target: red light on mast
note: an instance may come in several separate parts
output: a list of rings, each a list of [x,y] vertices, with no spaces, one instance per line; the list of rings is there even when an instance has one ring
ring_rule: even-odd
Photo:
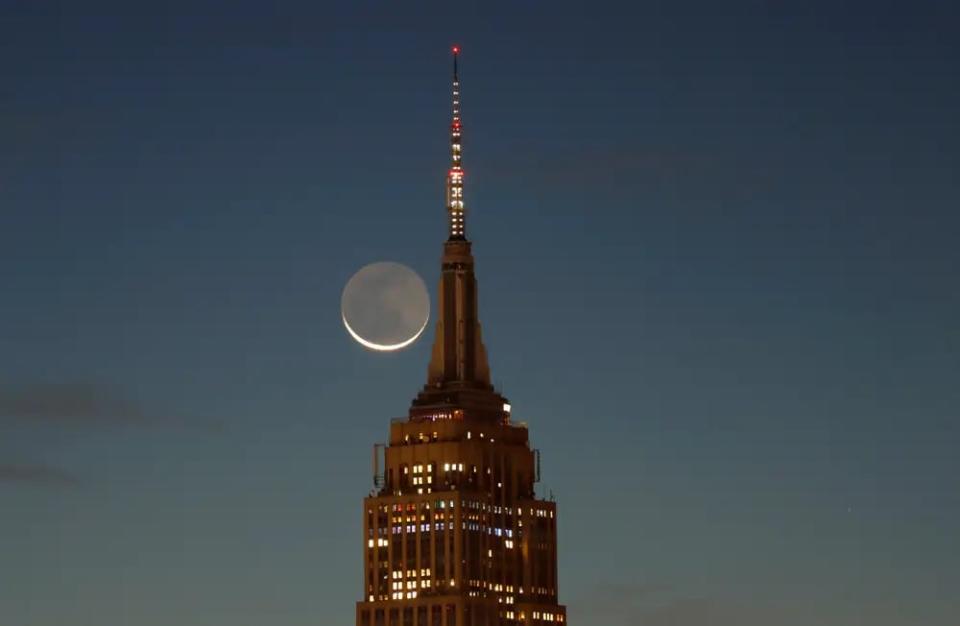
[[[459,54],[460,50],[460,48],[457,44],[452,47],[452,51],[454,55],[455,55]]]

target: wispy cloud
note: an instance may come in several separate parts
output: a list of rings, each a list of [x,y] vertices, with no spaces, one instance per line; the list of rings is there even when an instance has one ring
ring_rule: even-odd
[[[0,484],[4,483],[43,487],[76,487],[81,483],[74,475],[61,469],[42,465],[22,465],[0,464]]]
[[[690,193],[692,189],[708,184],[714,194],[721,194],[725,197],[739,198],[774,189],[781,182],[777,174],[767,163],[732,159],[725,154],[677,149],[638,149],[632,146],[578,146],[549,152],[537,152],[531,149],[519,149],[512,153],[506,153],[489,168],[488,175],[494,179],[520,181],[527,184],[544,185],[562,184],[567,190],[595,192],[599,184],[614,193],[639,187],[668,189],[676,193]]]
[[[0,425],[9,424],[16,430],[36,430],[45,437],[55,431],[70,435],[78,435],[90,429],[100,430],[132,427],[152,429],[168,427],[198,429],[211,432],[222,430],[222,422],[205,419],[191,419],[163,416],[144,410],[141,404],[133,400],[112,386],[92,383],[35,383],[0,386]],[[42,487],[68,487],[80,484],[80,480],[70,471],[30,461],[13,463],[0,461],[0,483]]]
[[[598,585],[583,595],[575,605],[578,610],[602,620],[608,626],[764,626],[771,623],[780,626],[799,626],[811,623],[810,616],[799,607],[786,608],[764,600],[688,595],[684,593],[674,585],[659,583],[639,583],[633,584],[612,584]]]
[[[559,181],[589,184],[618,181],[622,184],[625,175],[630,182],[680,179],[699,174],[719,166],[718,159],[709,155],[690,153],[677,150],[644,151],[631,147],[615,147],[605,146],[541,154],[522,150],[515,152],[492,166],[491,174],[503,177],[519,177],[518,172],[523,172],[523,178],[529,180],[530,172],[542,182],[550,183]]]
[[[707,624],[711,626],[762,626],[773,624],[785,626],[798,623],[789,619],[790,616],[767,607],[734,601],[711,598],[687,598],[674,601],[655,609],[635,613],[631,624],[644,624],[644,626],[699,626]]]
[[[86,383],[65,384],[61,383],[45,383],[0,388],[0,418],[37,421],[72,423],[121,422],[136,422],[144,420],[144,413],[138,405],[108,386]]]
[[[69,427],[137,425],[155,427],[195,428],[210,431],[222,430],[224,424],[218,420],[200,417],[173,416],[149,410],[114,386],[96,383],[81,382],[77,383],[40,383],[0,386],[0,421],[11,421]]]
[[[591,615],[604,615],[605,617],[626,618],[652,599],[662,598],[671,591],[671,587],[664,583],[611,583],[600,584],[588,591],[578,603]]]

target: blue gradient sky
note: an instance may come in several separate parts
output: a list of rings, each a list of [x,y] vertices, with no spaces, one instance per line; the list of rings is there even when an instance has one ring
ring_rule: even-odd
[[[449,44],[461,42],[469,227],[477,255],[482,319],[494,377],[544,453],[544,494],[554,491],[560,506],[561,596],[575,625],[949,626],[959,622],[960,413],[960,152],[957,8],[953,2],[583,3],[439,4],[168,2],[144,9],[135,3],[5,2],[0,7],[0,622],[6,626],[291,626],[351,624],[361,589],[361,500],[370,487],[369,451],[425,380],[429,341],[386,357],[365,352],[348,338],[338,319],[339,292],[353,271],[374,260],[412,265],[434,289],[444,233],[443,181],[447,157]]]

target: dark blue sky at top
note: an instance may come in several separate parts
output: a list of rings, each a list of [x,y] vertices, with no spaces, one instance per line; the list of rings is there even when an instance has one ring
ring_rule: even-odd
[[[109,3],[7,2],[0,11],[0,622],[11,626],[349,624],[361,592],[361,500],[370,488],[369,452],[425,381],[430,338],[397,355],[369,354],[350,340],[339,321],[339,293],[353,272],[371,261],[392,260],[413,266],[434,290],[444,232],[443,183],[448,154],[450,43],[461,43],[467,200],[480,288],[480,312],[494,377],[543,453],[544,495],[554,492],[560,507],[560,592],[574,624],[880,626],[957,624],[960,407],[960,152],[957,9],[950,3],[515,3],[501,4],[181,2]]]

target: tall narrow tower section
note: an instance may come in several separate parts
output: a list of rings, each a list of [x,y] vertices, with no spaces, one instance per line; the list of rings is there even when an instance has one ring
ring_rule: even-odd
[[[451,161],[446,180],[448,238],[444,245],[438,300],[438,320],[432,356],[428,372],[428,388],[490,390],[490,375],[485,348],[482,342],[478,313],[477,290],[471,246],[466,234],[466,211],[464,197],[464,176],[462,153],[462,125],[460,113],[460,87],[458,69],[459,47],[453,47],[452,119],[450,129]],[[428,404],[431,398],[424,398]]]
[[[448,237],[443,246],[436,331],[426,384],[413,401],[406,417],[392,420],[389,445],[374,447],[374,493],[363,502],[364,600],[357,604],[357,626],[505,626],[565,624],[566,611],[557,598],[557,519],[555,503],[537,498],[534,487],[539,478],[539,456],[530,446],[527,425],[513,420],[510,403],[490,384],[490,371],[479,325],[477,288],[471,244],[467,237],[458,63],[460,48],[453,47],[453,104],[451,128],[451,162],[446,179]]]

